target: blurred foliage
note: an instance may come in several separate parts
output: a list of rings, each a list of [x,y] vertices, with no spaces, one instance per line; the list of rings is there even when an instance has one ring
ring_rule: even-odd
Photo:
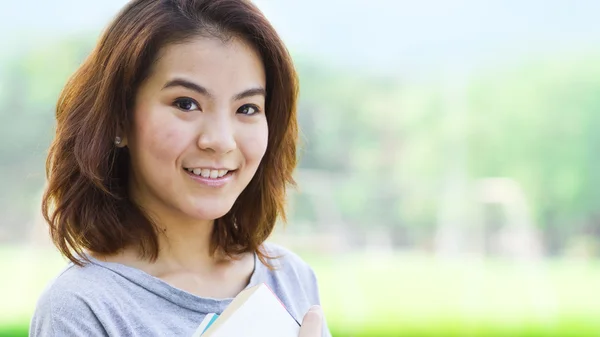
[[[340,216],[345,231],[360,238],[365,231],[382,228],[392,233],[392,242],[399,244],[426,245],[437,225],[442,192],[448,181],[460,180],[467,185],[484,177],[511,177],[523,188],[536,225],[543,230],[551,249],[559,253],[571,236],[598,232],[600,200],[598,168],[600,160],[595,151],[600,143],[600,115],[596,113],[600,107],[600,62],[587,54],[586,58],[575,55],[548,57],[450,76],[446,74],[420,79],[388,78],[330,66],[301,55],[296,56],[301,82],[299,117],[302,131],[301,170],[317,172],[330,186],[327,196]],[[89,52],[94,42],[89,35],[58,42],[54,41],[6,56],[0,71],[0,173],[4,180],[0,195],[6,227],[0,238],[5,241],[26,238],[33,211],[39,209],[39,197],[44,181],[44,160],[53,132],[54,107],[59,93],[67,79]],[[301,194],[308,189],[300,178],[300,193],[294,200],[292,221],[316,223],[320,216],[308,197]],[[322,228],[334,230],[341,224],[324,223]]]
[[[523,189],[534,223],[542,230],[551,252],[561,252],[571,236],[592,234],[598,235],[600,200],[598,168],[600,158],[595,151],[600,144],[600,115],[596,114],[600,107],[600,64],[596,56],[574,54],[535,59],[453,76],[444,74],[418,82],[372,77],[347,71],[338,73],[300,63],[303,92],[300,117],[307,142],[301,167],[329,170],[333,177],[343,177],[337,186],[336,203],[352,227],[390,226],[408,229],[413,243],[430,236],[436,225],[443,187],[450,180],[464,179],[468,184],[487,177],[510,177]],[[474,203],[468,207],[479,207]]]
[[[61,88],[75,68],[89,52],[92,41],[87,37],[67,40],[57,44],[50,43],[31,49],[13,51],[13,54],[3,54],[6,59],[2,63],[0,71],[0,137],[2,141],[0,145],[0,174],[2,178],[2,188],[0,192],[0,201],[2,205],[3,229],[0,233],[0,241],[11,241],[22,239],[29,227],[32,219],[39,208],[39,199],[45,178],[44,167],[47,150],[53,135],[54,109]]]
[[[596,112],[600,111],[600,67],[599,58],[587,56],[531,61],[503,73],[494,73],[475,79],[469,90],[470,115],[468,136],[470,169],[477,176],[511,176],[523,186],[533,210],[537,225],[545,230],[550,241],[573,234],[598,234],[600,199],[599,182],[600,157],[598,151],[600,144],[600,115]]]

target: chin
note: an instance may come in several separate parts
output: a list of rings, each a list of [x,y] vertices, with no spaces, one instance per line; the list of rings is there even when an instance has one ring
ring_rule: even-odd
[[[229,204],[225,205],[226,204],[221,203],[217,205],[212,205],[209,203],[194,207],[187,212],[186,213],[191,217],[200,220],[214,220],[222,217],[228,213],[232,209],[233,204]]]
[[[229,209],[225,210],[221,211],[223,212],[216,212],[215,210],[205,211],[207,212],[199,211],[193,214],[193,217],[199,220],[215,220],[220,218],[227,214],[229,210]]]

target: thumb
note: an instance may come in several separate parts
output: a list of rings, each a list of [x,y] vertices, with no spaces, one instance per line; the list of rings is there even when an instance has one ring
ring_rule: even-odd
[[[305,315],[301,326],[300,331],[299,337],[322,337],[323,312],[320,306],[312,306],[309,310]]]

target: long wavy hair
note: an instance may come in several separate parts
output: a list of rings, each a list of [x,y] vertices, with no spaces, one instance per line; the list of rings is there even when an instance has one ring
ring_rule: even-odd
[[[266,74],[266,112],[269,134],[267,149],[255,175],[228,213],[215,221],[210,247],[213,254],[218,250],[231,257],[246,252],[257,252],[262,263],[268,265],[266,252],[261,251],[260,246],[270,235],[278,218],[285,220],[285,204],[286,186],[295,184],[292,175],[296,162],[296,146],[298,131],[296,116],[298,81],[289,53],[277,33],[260,11],[247,0],[133,0],[119,13],[100,38],[94,50],[66,84],[57,103],[56,116],[56,134],[46,162],[47,187],[43,197],[42,208],[53,242],[64,256],[80,266],[87,261],[85,250],[102,254],[113,254],[130,245],[139,247],[141,256],[153,260],[157,258],[159,249],[157,226],[146,212],[130,200],[127,190],[129,156],[126,150],[115,147],[114,140],[118,130],[128,129],[132,122],[132,109],[136,92],[149,74],[161,48],[202,36],[226,39],[235,36],[243,39],[257,50],[262,60]]]

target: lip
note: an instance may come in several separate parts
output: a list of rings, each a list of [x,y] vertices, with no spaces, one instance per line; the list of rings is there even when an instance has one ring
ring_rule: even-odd
[[[207,178],[193,174],[185,169],[182,170],[192,179],[197,182],[206,186],[217,188],[221,187],[225,185],[232,180],[236,171],[230,171],[222,177],[211,179],[213,178]]]
[[[184,169],[197,169],[195,168],[202,169],[217,170],[221,170],[234,171],[234,169],[227,168],[223,167],[217,167],[199,166],[192,166],[188,167],[184,167]]]

